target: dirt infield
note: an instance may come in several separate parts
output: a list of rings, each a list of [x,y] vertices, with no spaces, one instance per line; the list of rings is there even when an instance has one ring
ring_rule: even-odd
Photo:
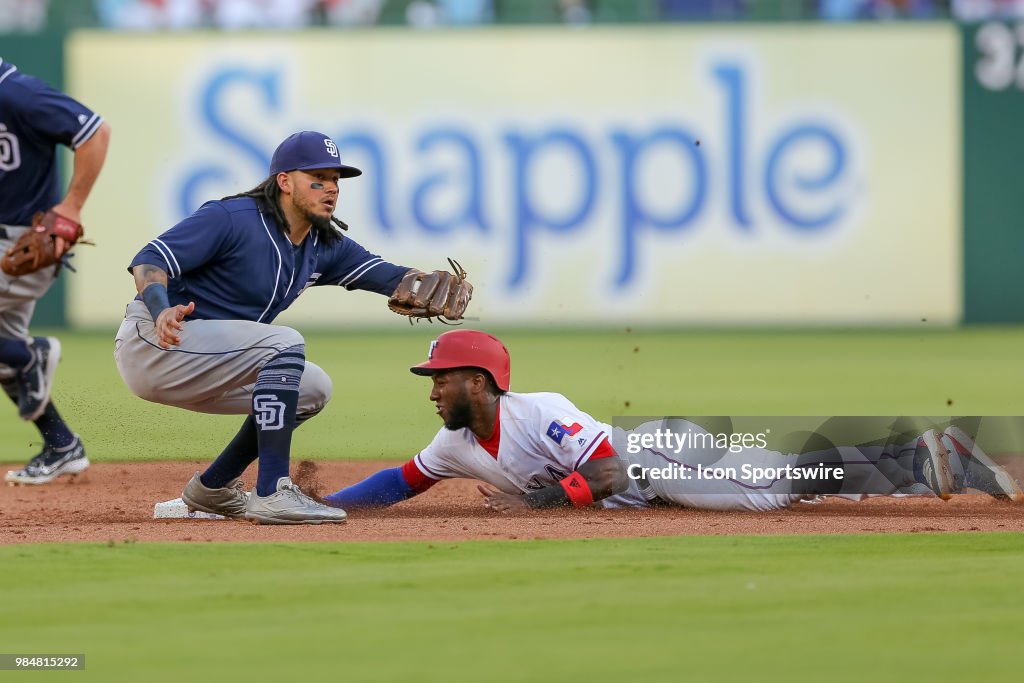
[[[97,464],[75,479],[64,478],[42,487],[0,487],[0,544],[79,541],[170,541],[185,542],[230,541],[256,542],[536,539],[685,535],[782,534],[969,531],[1024,531],[1024,505],[1002,502],[985,495],[959,495],[948,501],[920,498],[877,498],[860,502],[832,499],[816,504],[800,504],[788,510],[769,513],[710,512],[677,508],[611,511],[597,509],[541,512],[524,517],[505,517],[482,507],[473,482],[462,480],[443,482],[421,496],[384,511],[351,512],[347,524],[319,526],[261,526],[242,521],[210,520],[153,520],[153,504],[177,497],[186,481],[201,463],[173,463]],[[357,480],[391,463],[367,462],[334,462],[298,465],[296,475],[317,483],[321,494]],[[252,469],[244,479],[255,481]]]

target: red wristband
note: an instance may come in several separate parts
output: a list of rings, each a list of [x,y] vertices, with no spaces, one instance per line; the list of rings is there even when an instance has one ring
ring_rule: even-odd
[[[585,478],[578,471],[574,471],[573,473],[559,482],[563,488],[574,507],[586,507],[592,504],[594,500],[592,492]]]

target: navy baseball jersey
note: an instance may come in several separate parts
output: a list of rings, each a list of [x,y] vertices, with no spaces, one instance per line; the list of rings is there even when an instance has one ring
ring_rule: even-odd
[[[128,270],[142,264],[155,265],[168,273],[168,298],[172,306],[195,302],[195,310],[188,319],[239,320],[270,323],[309,286],[336,285],[390,295],[409,269],[386,262],[347,237],[328,245],[319,240],[315,230],[296,246],[280,230],[272,215],[260,210],[254,198],[242,197],[207,202],[194,213],[147,244],[134,258]]]
[[[102,118],[72,98],[52,88],[37,78],[19,72],[13,64],[0,59],[0,223],[10,225],[29,225],[34,214],[51,208],[61,201],[57,170],[57,145],[61,144],[75,150],[92,136],[103,122]]]

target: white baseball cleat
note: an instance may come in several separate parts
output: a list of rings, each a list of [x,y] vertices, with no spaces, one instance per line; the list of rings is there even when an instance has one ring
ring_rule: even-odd
[[[965,475],[964,486],[980,490],[1000,499],[1024,503],[1024,491],[1018,481],[1011,476],[1007,470],[997,464],[975,443],[974,439],[960,428],[954,425],[945,430],[941,439],[947,446],[948,450],[961,458]]]

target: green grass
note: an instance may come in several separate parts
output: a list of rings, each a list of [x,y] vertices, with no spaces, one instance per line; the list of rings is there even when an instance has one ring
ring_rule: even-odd
[[[6,589],[0,602],[0,652],[85,653],[87,671],[32,674],[40,678],[110,681],[255,680],[323,678],[357,681],[697,680],[959,681],[1014,680],[1017,674],[1016,644],[1024,600],[1012,578],[1024,572],[1024,534],[951,534],[812,537],[608,539],[587,541],[403,544],[133,544],[0,547]],[[513,388],[519,391],[559,390],[601,420],[617,415],[1024,415],[1023,328],[944,331],[501,332],[513,355]],[[422,326],[386,334],[307,334],[308,355],[334,378],[335,396],[325,412],[296,433],[295,457],[404,459],[430,439],[439,425],[427,398],[429,382],[408,372],[440,329]],[[110,335],[60,333],[65,349],[55,394],[59,408],[86,440],[93,460],[211,459],[231,436],[241,419],[194,414],[145,402],[131,395],[116,375]],[[33,428],[17,420],[12,406],[0,421],[5,460],[18,463],[33,453],[39,440]]]
[[[98,681],[265,680],[322,679],[354,681],[698,680],[961,681],[1014,680],[1020,670],[1015,655],[1024,600],[1013,578],[1024,570],[1024,538],[1019,534],[821,536],[817,537],[692,537],[615,540],[409,544],[205,545],[122,544],[2,547],[0,557],[8,590],[0,604],[0,640],[4,652],[85,653],[86,672],[49,674]]]
[[[513,389],[520,391],[559,391],[599,419],[607,421],[617,415],[1024,415],[1024,365],[1020,360],[1024,328],[902,331],[652,332],[623,329],[609,331],[499,332],[513,355]],[[424,359],[428,341],[442,331],[439,326],[420,326],[387,333],[307,333],[307,356],[326,370],[334,380],[334,397],[326,411],[295,433],[294,457],[320,459],[407,458],[429,441],[440,425],[427,398],[430,382],[407,372],[407,367]],[[208,416],[148,403],[131,395],[118,376],[112,357],[112,334],[61,333],[65,354],[58,373],[55,400],[71,425],[86,439],[89,455],[93,460],[211,459],[233,435],[241,420],[233,416]],[[0,460],[19,463],[38,450],[38,432],[18,420],[12,406],[0,419],[0,438],[7,447]]]

